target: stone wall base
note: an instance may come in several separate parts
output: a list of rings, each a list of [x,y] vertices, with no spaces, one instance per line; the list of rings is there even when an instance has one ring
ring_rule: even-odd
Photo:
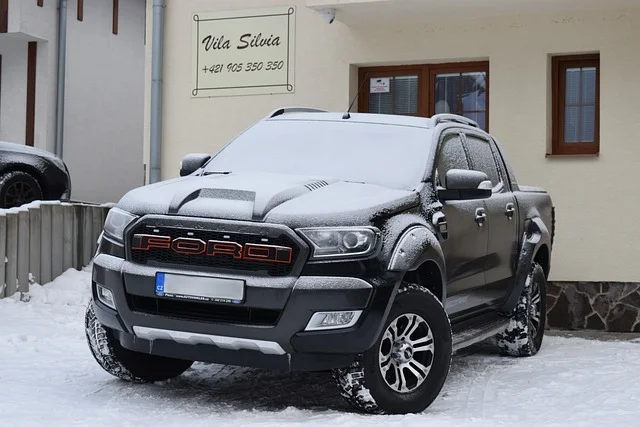
[[[547,327],[574,330],[582,329],[603,330],[613,332],[640,332],[640,283],[600,282],[549,282],[547,290]]]

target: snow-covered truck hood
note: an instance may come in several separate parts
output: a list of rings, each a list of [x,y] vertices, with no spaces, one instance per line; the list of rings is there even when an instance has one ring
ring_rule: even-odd
[[[373,218],[382,213],[392,213],[418,205],[418,196],[416,192],[387,188],[376,185],[341,181],[335,179],[290,175],[254,173],[182,177],[131,190],[120,201],[117,206],[136,215],[155,214],[276,223],[293,227],[347,225],[367,225]]]

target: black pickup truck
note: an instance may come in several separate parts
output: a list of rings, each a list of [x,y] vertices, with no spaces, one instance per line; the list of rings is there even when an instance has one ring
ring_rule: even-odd
[[[180,177],[136,189],[124,196],[108,215],[93,264],[93,297],[85,318],[87,338],[94,357],[106,371],[122,379],[137,382],[161,381],[180,375],[196,361],[284,370],[331,371],[343,396],[354,406],[369,413],[404,413],[424,411],[437,397],[448,374],[453,352],[493,336],[501,353],[508,356],[532,356],[541,348],[545,326],[545,292],[554,232],[554,209],[549,195],[542,189],[520,185],[497,141],[472,121],[457,115],[437,115],[429,118],[351,113],[334,113],[307,108],[279,109],[243,132],[215,155],[193,154],[182,159]]]

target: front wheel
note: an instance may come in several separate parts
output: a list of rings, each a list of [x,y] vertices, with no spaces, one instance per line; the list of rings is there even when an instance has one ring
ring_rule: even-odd
[[[98,321],[95,314],[92,302],[90,302],[85,315],[85,323],[86,337],[92,354],[97,362],[105,371],[114,376],[127,381],[141,383],[162,381],[179,376],[189,368],[194,362],[135,352],[122,347],[111,331],[103,327]]]
[[[400,414],[422,412],[433,402],[440,392],[448,374],[451,360],[452,346],[451,330],[448,318],[439,300],[427,289],[414,284],[404,283],[395,300],[381,336],[373,347],[358,358],[350,368],[334,370],[334,375],[339,391],[346,400],[359,410],[370,413],[381,413]]]

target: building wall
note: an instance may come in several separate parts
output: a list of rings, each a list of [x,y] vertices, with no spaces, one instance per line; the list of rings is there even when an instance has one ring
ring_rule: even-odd
[[[20,13],[16,18],[15,22],[19,23],[19,27],[16,31],[26,34],[38,39],[45,40],[52,40],[56,37],[58,18],[57,20],[58,1],[44,1],[42,7],[37,5],[37,1],[25,0],[18,1],[10,0],[9,5],[10,14],[15,13]],[[71,1],[67,1],[69,5],[76,2]],[[10,27],[11,25],[11,16],[10,18]]]
[[[77,20],[77,1],[67,1],[67,52],[64,140],[63,158],[69,167],[72,178],[72,198],[80,200],[102,202],[116,201],[128,190],[143,184],[144,168],[142,157],[144,101],[144,64],[145,0],[119,0],[119,30],[117,35],[112,34],[112,0],[95,0],[85,2],[83,22]],[[0,139],[25,144],[27,42],[38,41],[36,89],[35,146],[55,152],[56,130],[58,1],[45,1],[43,7],[37,6],[36,0],[11,0],[9,6],[9,34],[0,34],[0,53],[3,57],[2,89],[0,111]]]
[[[547,187],[557,207],[557,238],[554,250],[551,278],[555,280],[588,281],[637,281],[639,277],[640,233],[634,214],[640,207],[636,185],[640,177],[640,146],[636,137],[640,132],[636,103],[640,96],[636,75],[640,65],[638,46],[640,41],[640,9],[627,9],[505,17],[381,25],[347,26],[339,22],[327,25],[321,16],[305,7],[305,1],[257,0],[183,0],[167,2],[164,80],[162,178],[177,176],[179,159],[188,152],[214,152],[237,133],[275,108],[290,105],[304,105],[344,111],[357,89],[354,71],[358,66],[479,60],[490,60],[490,129],[507,151],[521,183]],[[216,10],[266,7],[297,4],[296,57],[296,94],[199,99],[191,99],[191,13]],[[601,148],[599,157],[549,158],[545,156],[550,146],[551,122],[551,54],[601,52]],[[150,55],[147,51],[147,78],[150,74]],[[148,153],[148,128],[144,144]]]
[[[36,1],[26,0],[20,1],[10,0],[9,7],[9,34],[0,39],[0,46],[5,44],[4,37],[19,39],[24,43],[23,58],[14,58],[17,64],[24,64],[22,73],[14,75],[10,81],[12,86],[23,88],[24,94],[16,105],[16,115],[9,122],[21,131],[15,133],[4,139],[12,142],[25,143],[27,48],[27,42],[32,41],[38,42],[36,77],[35,146],[53,152],[55,148],[55,120],[57,60],[57,2],[44,2],[43,7],[38,6]],[[8,121],[4,120],[1,124],[5,125]],[[6,81],[4,87],[10,84]]]
[[[83,22],[76,20],[76,2],[69,2],[66,93],[64,140],[64,159],[70,169],[71,175],[81,177],[73,182],[73,197],[91,201],[117,201],[126,191],[143,184],[144,172],[142,158],[144,99],[144,45],[145,15],[144,2],[140,0],[120,0],[119,11],[119,29],[117,35],[112,34],[112,1],[85,2]]]
[[[27,61],[27,42],[15,37],[10,39],[5,39],[0,45],[0,54],[2,57],[2,78],[0,90],[0,140],[24,143],[25,139],[26,83]]]

